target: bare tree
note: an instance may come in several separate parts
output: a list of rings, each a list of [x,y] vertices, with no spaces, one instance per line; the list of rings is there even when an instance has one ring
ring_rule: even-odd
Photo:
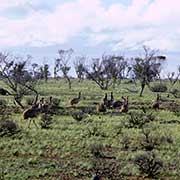
[[[49,66],[48,64],[44,64],[44,65],[39,67],[39,71],[40,79],[44,79],[46,83],[50,75]]]
[[[92,80],[102,89],[106,90],[111,86],[113,85],[113,88],[118,80],[123,79],[125,76],[125,72],[127,67],[127,62],[124,58],[123,56],[107,55],[102,55],[102,58],[94,58],[89,66],[89,68],[87,67],[84,68],[87,78],[91,79]]]
[[[85,63],[86,58],[83,56],[79,56],[75,58],[77,59],[74,61],[74,65],[77,77],[79,82],[80,82],[84,79],[85,73],[84,71]]]
[[[123,56],[118,56],[112,55],[114,56],[108,56],[108,58],[106,58],[106,60],[107,66],[113,79],[113,85],[115,88],[115,85],[117,82],[118,79],[120,83],[122,79],[126,78],[126,77],[128,74],[128,63]]]
[[[139,57],[135,58],[135,62],[133,66],[133,70],[135,74],[136,78],[140,80],[141,86],[140,96],[142,96],[145,86],[146,85],[149,87],[150,82],[156,78],[160,73],[162,62],[165,61],[166,58],[163,56],[156,56],[157,52],[156,50],[152,50],[150,49],[145,46],[143,47],[144,51],[144,56],[143,58]]]
[[[167,75],[168,79],[170,83],[170,87],[168,91],[168,92],[173,94],[174,95],[172,92],[172,89],[173,87],[179,79],[180,75],[180,66],[178,67],[178,71],[176,74],[175,72],[169,73]],[[169,97],[169,94],[168,95]]]
[[[71,89],[71,80],[68,74],[71,68],[68,63],[69,63],[69,59],[70,60],[73,53],[73,49],[70,49],[66,50],[60,50],[58,51],[59,55],[59,56],[60,57],[55,60],[54,75],[56,79],[57,77],[58,72],[62,72],[63,76],[67,81],[69,86],[69,89]]]
[[[39,65],[36,63],[34,63],[30,66],[32,66],[32,75],[35,77],[37,77]]]
[[[0,53],[0,72],[1,78],[9,88],[10,88],[13,93],[11,93],[14,97],[15,102],[22,108],[24,108],[24,107],[21,102],[22,99],[24,95],[28,94],[30,92],[34,92],[37,96],[38,94],[39,93],[35,90],[35,86],[37,81],[32,77],[31,73],[27,71],[26,66],[27,63],[30,57],[28,55],[27,59],[23,60],[24,59],[17,57],[13,57],[9,55],[11,54]]]

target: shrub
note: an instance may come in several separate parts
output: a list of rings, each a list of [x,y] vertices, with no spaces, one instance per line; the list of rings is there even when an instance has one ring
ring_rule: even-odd
[[[176,98],[180,98],[180,91],[177,89],[173,89],[169,92]]]
[[[59,98],[52,98],[52,106],[54,107],[58,107],[61,101]]]
[[[52,123],[52,119],[53,119],[51,114],[45,113],[44,112],[41,116],[41,119],[40,124],[41,128],[47,129],[51,127],[50,126]]]
[[[82,108],[82,111],[87,114],[91,114],[90,115],[94,114],[95,108],[92,106],[86,106]]]
[[[92,170],[94,175],[95,173],[95,176],[100,178],[101,179],[102,177],[107,178],[113,180],[120,179],[122,178],[122,174],[121,170],[124,165],[120,162],[118,161],[113,157],[108,157],[104,155],[105,151],[107,150],[106,147],[101,144],[92,144],[90,147],[91,154],[93,155],[92,164]]]
[[[142,129],[142,133],[143,135],[140,140],[140,146],[147,151],[151,151],[157,147],[157,146],[161,146],[160,145],[162,141],[161,142],[161,137],[157,135],[152,135],[151,131],[149,130],[151,129]]]
[[[128,150],[131,143],[130,139],[131,138],[127,136],[123,136],[120,142],[122,145],[122,150]]]
[[[154,92],[166,92],[168,88],[167,87],[165,84],[159,83],[161,84],[157,83],[159,84],[153,84],[155,85],[151,86],[151,91]]]
[[[17,131],[17,127],[16,123],[10,120],[3,120],[5,121],[1,121],[0,124],[0,136],[8,135],[12,135],[16,133]]]
[[[98,158],[100,158],[105,157],[103,151],[105,149],[103,145],[101,144],[91,144],[90,147],[90,151],[93,156],[93,157]]]
[[[26,100],[26,104],[32,106],[34,102],[34,98],[27,98]]]
[[[129,119],[128,117],[126,124],[125,122],[125,127],[132,128],[142,128],[145,124],[150,122],[154,120],[155,118],[153,114],[151,113],[134,112],[130,112],[129,115]]]
[[[7,105],[7,101],[3,99],[0,99],[0,108],[5,108]]]
[[[92,126],[87,127],[87,136],[91,137],[92,136],[96,136],[107,137],[106,133],[102,130],[102,127],[101,127],[96,124],[94,125],[90,125]]]
[[[79,121],[80,121],[86,118],[87,117],[85,113],[81,111],[75,111],[77,112],[72,112],[71,115],[72,116],[74,120]]]
[[[163,163],[162,160],[158,159],[155,154],[154,152],[146,152],[146,153],[138,155],[135,157],[134,162],[138,167],[141,174],[147,176],[149,178],[154,178],[158,176],[160,174],[163,167]]]
[[[122,170],[125,165],[121,162],[117,160],[113,159],[99,158],[93,158],[92,163],[92,168],[93,174],[97,174],[95,175],[99,177],[99,179],[104,179],[117,180],[122,179],[123,175]]]

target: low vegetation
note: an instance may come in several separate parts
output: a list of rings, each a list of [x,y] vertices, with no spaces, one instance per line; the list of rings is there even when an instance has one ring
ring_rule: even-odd
[[[56,179],[65,180],[87,180],[91,179],[98,180],[129,180],[142,179],[146,180],[161,179],[166,179],[171,180],[180,179],[180,157],[179,159],[180,137],[179,129],[180,127],[180,99],[178,95],[180,86],[178,77],[173,75],[166,79],[157,79],[160,75],[161,65],[166,57],[157,55],[152,51],[144,47],[145,57],[133,59],[133,63],[128,64],[125,58],[117,56],[103,56],[102,59],[94,59],[90,67],[86,65],[83,57],[77,57],[75,65],[78,75],[78,79],[69,77],[69,61],[73,52],[71,49],[66,51],[59,51],[59,56],[56,60],[55,78],[50,78],[49,65],[40,66],[36,64],[32,65],[33,69],[29,70],[26,63],[6,62],[6,56],[0,53],[0,67],[5,67],[1,63],[5,63],[7,65],[5,73],[9,73],[7,76],[1,72],[0,88],[2,86],[0,94],[0,179],[37,180],[45,179],[50,180]],[[63,74],[63,78],[58,77],[61,71]],[[111,60],[116,66],[111,67]],[[2,90],[6,88],[7,92]]]

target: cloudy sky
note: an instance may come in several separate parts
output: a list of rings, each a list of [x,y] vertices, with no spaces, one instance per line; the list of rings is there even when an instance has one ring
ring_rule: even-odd
[[[133,52],[138,52],[142,45],[146,45],[152,48],[158,49],[168,57],[171,67],[176,67],[178,63],[180,65],[180,41],[180,0],[10,0],[0,0],[0,51],[9,51],[18,54],[30,54],[36,58],[45,58],[53,60],[54,57],[56,57],[58,49],[69,48],[73,48],[78,55],[99,55],[103,53],[117,53],[125,55],[131,54]]]

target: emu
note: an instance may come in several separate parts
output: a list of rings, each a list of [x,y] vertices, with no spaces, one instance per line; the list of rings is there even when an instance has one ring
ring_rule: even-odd
[[[77,98],[74,98],[70,100],[70,105],[73,106],[76,104],[78,104],[81,98],[81,92],[79,92],[79,94]]]
[[[115,101],[112,103],[112,108],[115,109],[120,109],[122,107],[123,103],[123,101],[119,100]],[[124,98],[123,96],[122,98]]]
[[[112,107],[115,109],[120,108],[123,104],[123,102],[119,100],[118,100],[114,102],[113,101]]]
[[[104,103],[100,103],[96,105],[96,112],[106,112],[106,105],[105,107]]]
[[[113,94],[113,92],[111,92],[111,99],[109,101],[107,98],[107,93],[105,94],[105,98],[103,99],[104,103],[104,104],[107,108],[111,108],[113,104],[114,99]]]
[[[160,95],[158,93],[155,101],[154,103],[153,101],[152,108],[157,110],[158,109],[160,108]]]
[[[120,108],[119,112],[124,112],[124,113],[128,112],[128,107],[129,101],[128,100],[128,96],[124,97],[122,95],[122,98],[124,101],[121,107]]]
[[[31,119],[37,128],[38,128],[37,124],[35,123],[35,119],[34,118],[38,117],[39,113],[40,115],[41,109],[42,107],[40,103],[39,103],[38,107],[37,104],[34,105],[30,108],[26,109],[23,113],[23,119],[25,120],[29,120],[28,128],[30,127]]]
[[[49,112],[50,108],[51,110],[52,105],[52,101],[53,99],[51,95],[49,98],[49,100],[44,102],[44,99],[43,99],[41,108],[41,112],[44,113]]]

